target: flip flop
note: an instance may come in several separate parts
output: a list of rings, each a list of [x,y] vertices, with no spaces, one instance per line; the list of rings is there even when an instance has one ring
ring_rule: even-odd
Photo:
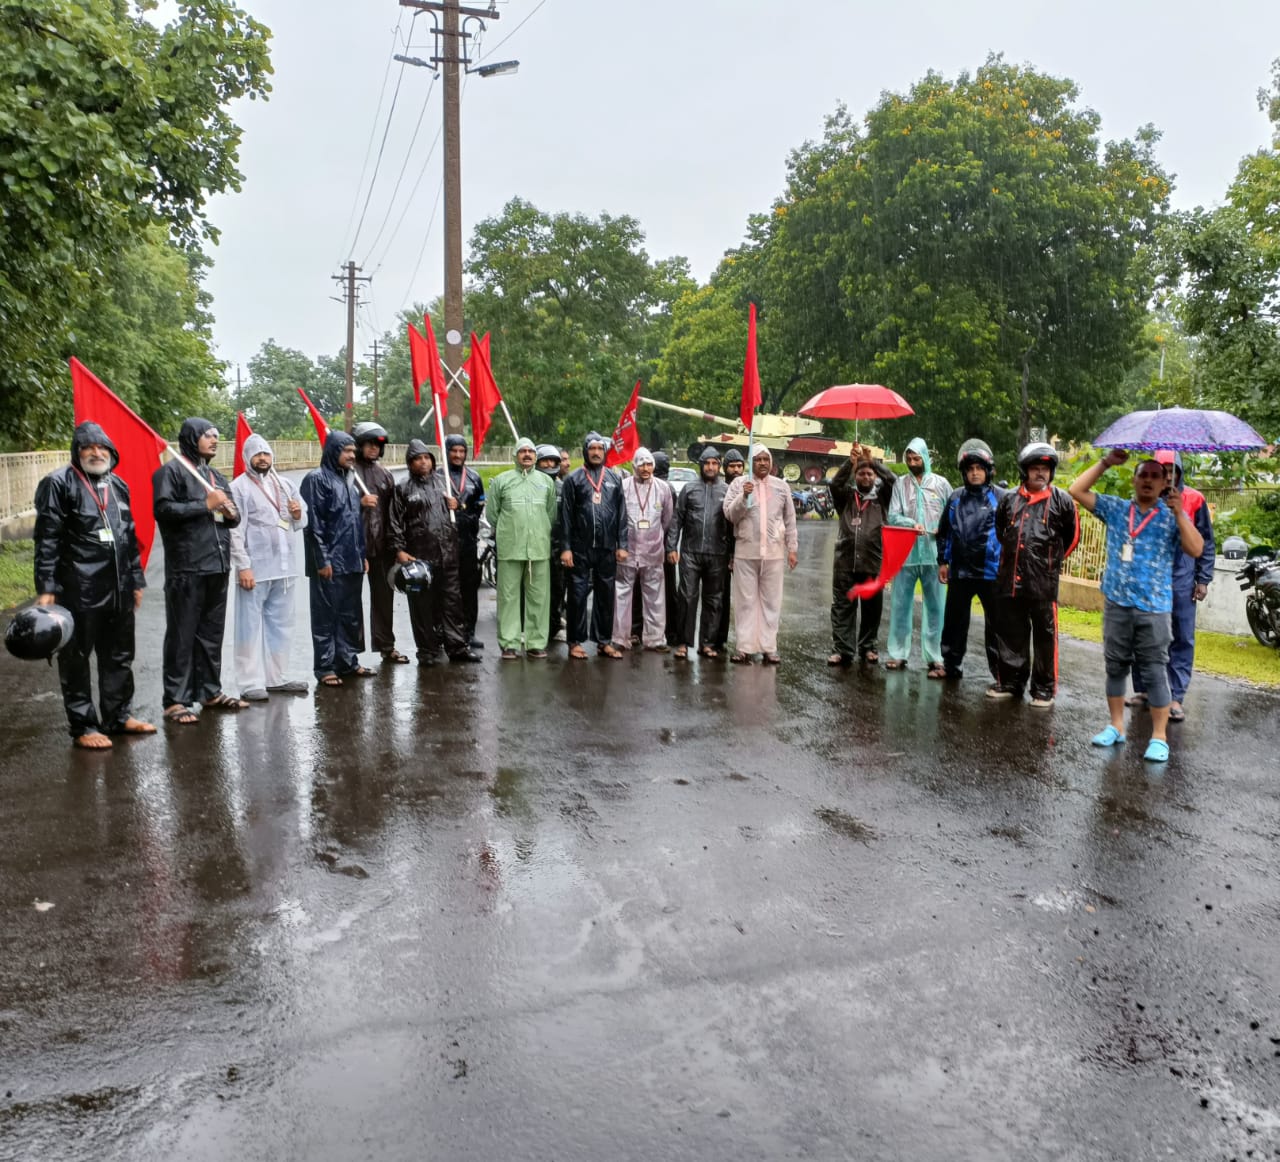
[[[607,644],[599,647],[597,652],[599,656],[604,656],[616,660],[621,659],[623,655],[622,651],[611,644]]]
[[[202,706],[207,710],[214,709],[238,712],[249,707],[249,702],[243,699],[233,698],[220,691],[214,698],[202,702]]]
[[[1105,748],[1121,744],[1125,741],[1125,735],[1118,730],[1110,724],[1092,738],[1091,743],[1095,746]]]
[[[687,647],[681,646],[674,651],[673,657],[676,659],[683,660],[687,659],[688,655]]]
[[[318,680],[320,685],[328,687],[339,687],[343,685],[342,679],[335,674],[326,674]]]
[[[742,652],[732,654],[729,660],[734,664],[747,665],[752,664],[752,656]]]
[[[867,651],[862,657],[862,662],[873,665],[878,665],[879,661],[879,656],[877,652],[873,650],[871,651]]]
[[[157,728],[152,724],[131,717],[110,733],[125,735],[148,735],[157,733]]]
[[[73,746],[77,748],[92,751],[102,751],[112,749],[113,744],[109,737],[98,731],[91,731],[76,737],[73,741]],[[88,743],[85,739],[100,739],[100,742]]]
[[[574,644],[569,651],[568,656],[575,660],[586,660],[588,655],[584,648],[579,644]]]
[[[715,659],[719,656],[718,651],[712,647],[708,646],[704,646],[698,651],[701,656],[711,659]]]
[[[1146,707],[1148,704],[1148,696],[1144,693],[1134,693],[1125,699],[1124,705],[1131,708]]]
[[[906,668],[906,660],[891,659],[885,663],[885,668],[889,670],[901,670]]]
[[[926,678],[934,680],[943,680],[947,679],[948,675],[945,667],[939,666],[930,666],[927,672]]]
[[[1145,761],[1164,763],[1168,761],[1170,753],[1169,747],[1166,741],[1152,738],[1149,742],[1143,756]]]
[[[1169,712],[1168,721],[1173,722],[1183,722],[1186,717],[1185,711],[1180,706],[1175,709],[1171,706]]]
[[[177,725],[191,725],[199,722],[199,717],[185,705],[176,705],[166,709],[163,713],[164,720]]]

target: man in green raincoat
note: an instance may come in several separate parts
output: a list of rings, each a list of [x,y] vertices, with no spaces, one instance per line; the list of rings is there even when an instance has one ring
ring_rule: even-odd
[[[497,613],[499,642],[502,660],[516,660],[522,643],[529,658],[545,659],[549,632],[551,531],[558,512],[554,481],[536,468],[536,450],[533,441],[523,437],[515,447],[516,468],[498,475],[490,484],[486,512],[494,529],[497,558]]]

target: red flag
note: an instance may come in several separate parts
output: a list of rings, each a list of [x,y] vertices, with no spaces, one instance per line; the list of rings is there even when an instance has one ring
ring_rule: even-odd
[[[915,544],[917,535],[915,528],[884,525],[882,529],[882,560],[879,574],[875,579],[858,583],[849,590],[847,596],[850,601],[868,598],[881,591],[900,571]]]
[[[744,367],[742,397],[740,408],[740,421],[749,432],[752,426],[753,412],[762,404],[762,394],[758,367],[756,307],[754,303],[749,303],[749,316],[748,341]]]
[[[312,418],[322,450],[329,433],[329,425],[300,386],[297,390],[303,400]]]
[[[612,467],[629,461],[640,446],[640,438],[636,420],[641,382],[637,380],[628,404],[622,414],[613,434],[611,447],[604,462],[607,467]]]
[[[431,355],[425,340],[413,325],[408,323],[408,331],[415,406],[421,404],[420,388],[422,384],[430,379],[430,366]]]
[[[243,412],[237,412],[233,468],[233,479],[244,473],[246,467],[243,454],[244,444],[248,437],[253,434],[252,430],[245,417]]]
[[[440,419],[441,431],[447,416],[447,403],[448,389],[430,316],[424,313],[426,343],[429,355],[428,370],[432,389],[433,401]]]
[[[470,377],[470,407],[473,443],[472,457],[478,458],[485,438],[490,427],[492,412],[503,402],[493,374],[490,359],[490,336],[488,332],[480,341],[471,332],[471,354],[464,366]]]
[[[168,448],[167,442],[130,409],[75,357],[69,359],[73,387],[74,415],[76,424],[89,421],[98,423],[114,443],[121,459],[114,472],[128,487],[142,566],[145,571],[155,536],[153,504],[152,474],[159,465],[161,453]]]

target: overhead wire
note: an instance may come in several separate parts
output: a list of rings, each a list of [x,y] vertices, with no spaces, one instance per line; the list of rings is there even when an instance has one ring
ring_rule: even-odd
[[[545,4],[548,0],[539,0],[535,7],[496,44],[480,59],[480,63],[489,57],[514,36]]]

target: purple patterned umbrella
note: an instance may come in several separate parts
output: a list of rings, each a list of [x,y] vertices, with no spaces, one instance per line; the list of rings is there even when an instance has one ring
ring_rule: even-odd
[[[1097,447],[1149,451],[1168,449],[1191,452],[1244,451],[1264,448],[1268,443],[1247,423],[1226,412],[1174,407],[1166,409],[1131,413],[1113,423],[1092,442]]]

